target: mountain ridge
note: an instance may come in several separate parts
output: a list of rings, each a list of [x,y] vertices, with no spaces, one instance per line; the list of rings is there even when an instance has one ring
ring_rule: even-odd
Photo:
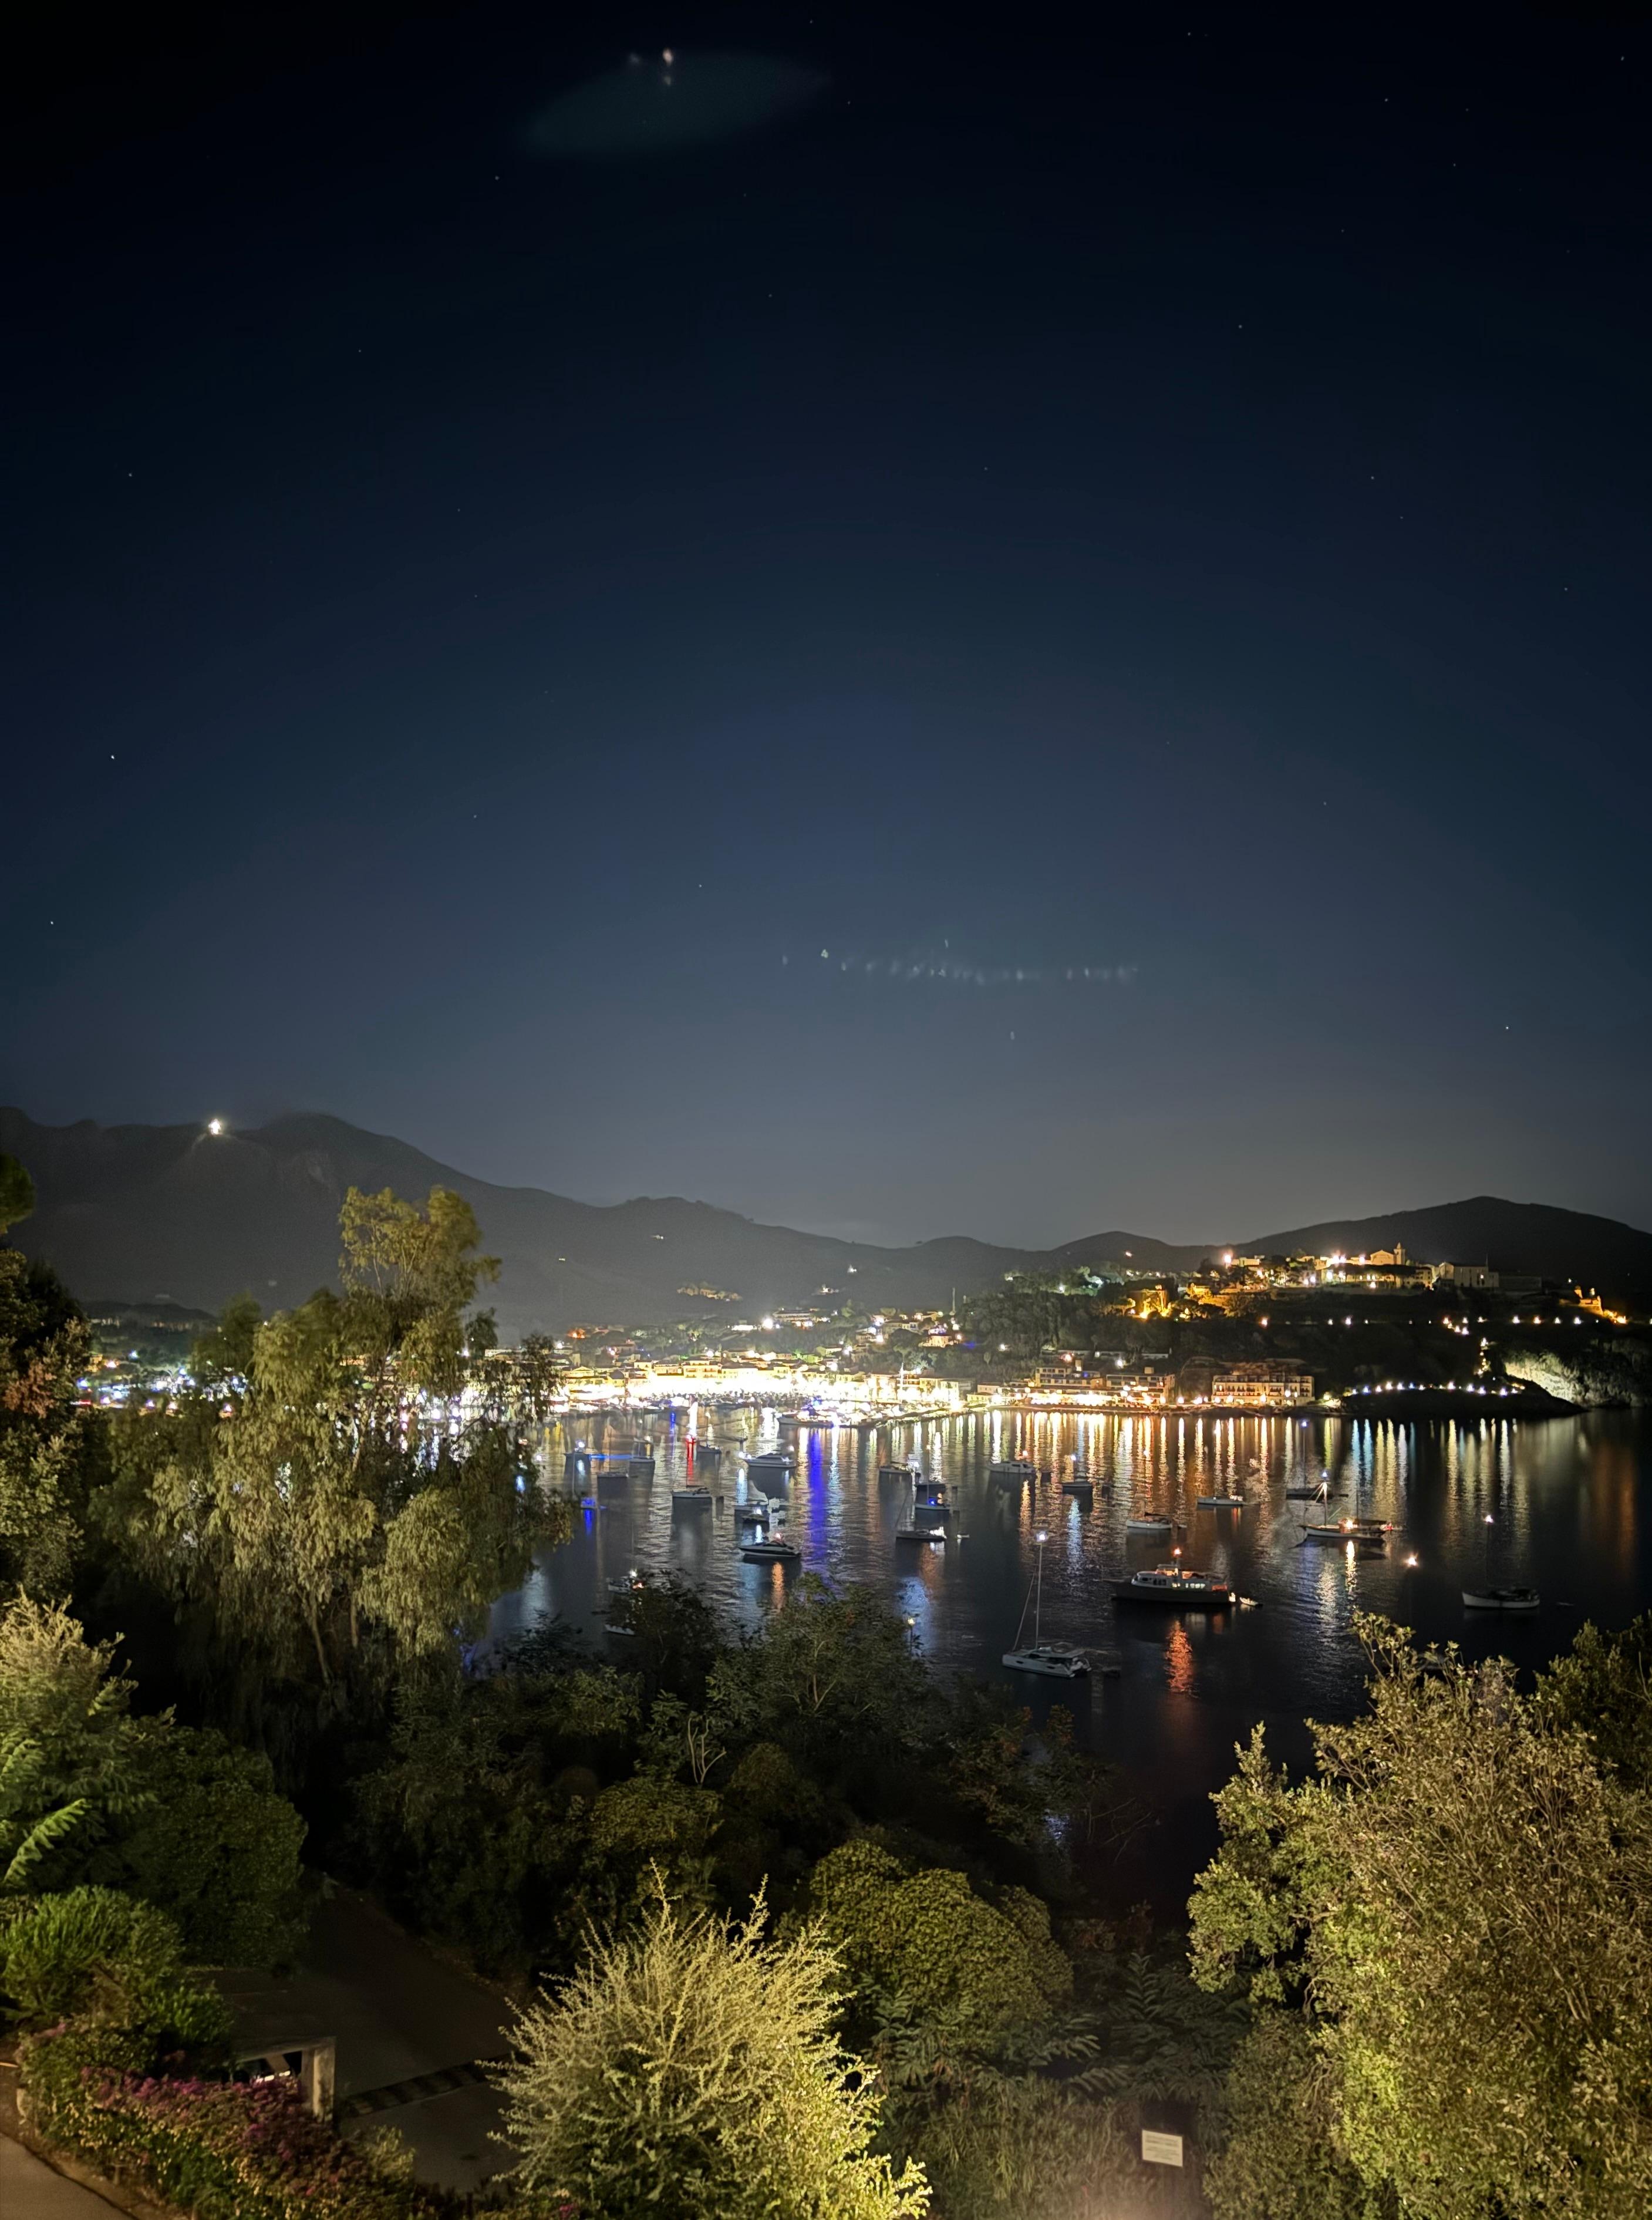
[[[486,1250],[502,1260],[493,1298],[506,1337],[581,1322],[641,1322],[683,1313],[686,1304],[730,1316],[833,1298],[868,1309],[932,1306],[990,1285],[1005,1273],[1126,1261],[1146,1269],[1184,1270],[1225,1247],[1246,1254],[1342,1247],[1353,1252],[1402,1240],[1412,1254],[1582,1280],[1621,1292],[1652,1287],[1652,1234],[1602,1217],[1492,1197],[1292,1229],[1242,1242],[1172,1244],[1114,1228],[1050,1250],[1015,1249],[954,1233],[898,1248],[801,1232],[685,1197],[639,1197],[610,1206],[583,1203],[544,1189],[480,1181],[400,1140],[322,1113],[296,1113],[216,1137],[197,1125],[42,1126],[16,1108],[0,1107],[0,1146],[29,1168],[40,1197],[34,1215],[13,1230],[18,1246],[47,1258],[83,1297],[126,1302],[168,1300],[212,1310],[248,1288],[268,1307],[290,1306],[334,1276],[339,1207],[349,1185],[422,1197],[433,1184],[452,1188],[476,1209]],[[739,1305],[683,1294],[689,1288],[720,1289]]]

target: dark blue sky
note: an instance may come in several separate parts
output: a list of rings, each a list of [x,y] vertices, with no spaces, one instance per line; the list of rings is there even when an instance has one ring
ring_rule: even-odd
[[[40,31],[9,207],[4,976],[0,1095],[52,1121],[333,1110],[484,1174],[598,1199],[675,1191],[832,1232],[1053,1241],[1110,1225],[1197,1239],[1490,1190],[1652,1222],[1648,641],[1652,34],[1605,16],[1499,9],[1366,17],[1200,9],[1087,20],[771,8],[595,16],[571,39],[539,9],[296,10],[250,43],[198,11],[78,43]]]

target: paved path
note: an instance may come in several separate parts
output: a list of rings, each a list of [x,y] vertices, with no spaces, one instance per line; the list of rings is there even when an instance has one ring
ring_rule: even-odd
[[[97,2194],[58,2173],[9,2136],[0,2133],[0,2213],[7,2220],[110,2220],[120,2211]]]
[[[335,1884],[317,1906],[300,1969],[284,1980],[248,1974],[220,1977],[241,2017],[243,2036],[274,2042],[315,2032],[336,2037],[338,2117],[349,2132],[382,2124],[396,2127],[416,2149],[421,2177],[458,2190],[472,2189],[508,2161],[490,2137],[501,2113],[498,2094],[483,2083],[477,2062],[502,2056],[508,2047],[502,2030],[512,2014],[505,1999],[402,1932],[366,1899]]]

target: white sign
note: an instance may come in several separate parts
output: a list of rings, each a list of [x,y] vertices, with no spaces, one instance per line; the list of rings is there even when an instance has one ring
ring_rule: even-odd
[[[1141,2133],[1141,2155],[1144,2162],[1180,2167],[1184,2164],[1182,2136],[1144,2129]]]

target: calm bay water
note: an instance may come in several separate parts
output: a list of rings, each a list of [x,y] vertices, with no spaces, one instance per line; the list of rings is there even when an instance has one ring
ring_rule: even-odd
[[[696,1583],[731,1623],[750,1625],[782,1604],[796,1571],[741,1562],[735,1508],[747,1495],[739,1452],[785,1443],[799,1461],[784,1502],[807,1571],[879,1586],[913,1622],[920,1646],[938,1668],[1001,1680],[1037,1713],[1066,1704],[1086,1744],[1121,1766],[1152,1820],[1118,1865],[1119,1893],[1174,1909],[1215,1840],[1209,1795],[1231,1771],[1233,1747],[1262,1719],[1276,1755],[1300,1764],[1308,1749],[1303,1719],[1350,1716],[1363,1686],[1351,1614],[1374,1609],[1476,1656],[1498,1651],[1532,1668],[1566,1647],[1586,1617],[1611,1627],[1652,1606],[1652,1545],[1642,1491],[1652,1471],[1652,1419],[1624,1412],[1516,1422],[1360,1421],[1346,1417],[1076,1417],[988,1413],[857,1431],[784,1430],[773,1412],[585,1415],[547,1431],[545,1469],[558,1487],[567,1448],[619,1449],[645,1433],[654,1444],[655,1479],[605,1481],[568,1543],[545,1555],[527,1582],[496,1610],[496,1638],[557,1618],[623,1666],[626,1643],[602,1632],[609,1586],[633,1568],[676,1570]],[[1183,1523],[1184,1561],[1222,1572],[1259,1607],[1208,1617],[1113,1609],[1111,1581],[1168,1556],[1168,1544],[1125,1535],[1126,1517],[1148,1508]],[[1013,1639],[1043,1533],[1043,1633],[1113,1653],[1121,1674],[1066,1684],[1007,1673],[998,1660]],[[1284,1489],[1331,1474],[1333,1512],[1386,1517],[1399,1525],[1385,1556],[1356,1558],[1300,1540],[1302,1518],[1319,1514]],[[947,1487],[952,1515],[944,1549],[897,1543],[907,1492],[876,1470],[912,1456]],[[1460,1591],[1488,1577],[1539,1587],[1543,1609],[1529,1621],[1463,1612]],[[688,1475],[697,1441],[723,1447],[719,1509],[674,1507],[671,1484]],[[1050,1481],[1004,1488],[987,1478],[992,1460],[1017,1453],[1054,1472]],[[1059,1492],[1072,1457],[1112,1490],[1088,1503]],[[1243,1512],[1197,1510],[1195,1496],[1231,1487],[1250,1499]]]

